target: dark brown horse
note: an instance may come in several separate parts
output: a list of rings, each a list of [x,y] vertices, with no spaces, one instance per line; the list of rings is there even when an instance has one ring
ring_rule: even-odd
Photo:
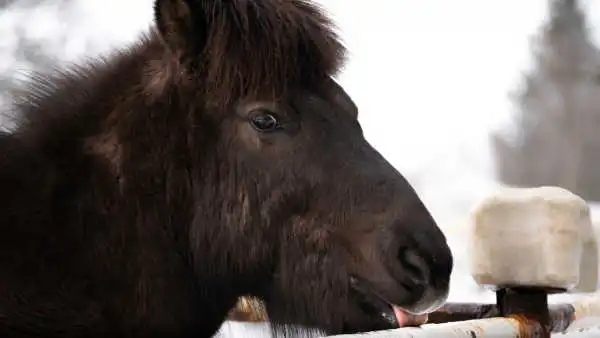
[[[316,328],[331,334],[393,327],[392,304],[406,311],[423,312],[442,304],[447,295],[453,260],[444,236],[408,182],[363,137],[354,103],[332,78],[342,65],[345,53],[328,18],[314,5],[304,0],[155,0],[155,29],[136,44],[107,58],[51,76],[36,76],[26,92],[15,95],[16,128],[0,138],[0,337],[209,337],[217,330],[240,295],[252,295],[263,299],[274,328],[290,323]]]

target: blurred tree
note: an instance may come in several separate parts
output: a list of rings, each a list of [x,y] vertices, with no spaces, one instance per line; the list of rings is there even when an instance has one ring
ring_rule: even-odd
[[[492,144],[495,152],[497,173],[500,180],[510,185],[523,186],[556,185],[570,190],[589,200],[600,201],[600,86],[595,75],[600,65],[600,52],[591,41],[586,24],[585,15],[576,0],[549,0],[550,17],[537,38],[532,41],[534,67],[524,78],[523,88],[511,95],[518,108],[514,138],[498,133],[492,135]]]

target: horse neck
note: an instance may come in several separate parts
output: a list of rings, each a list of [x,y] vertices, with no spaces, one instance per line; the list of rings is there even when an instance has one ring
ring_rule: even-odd
[[[82,222],[94,223],[101,227],[118,229],[125,236],[135,237],[157,235],[173,237],[182,252],[189,250],[186,239],[193,212],[185,139],[180,135],[185,119],[148,106],[140,88],[145,75],[144,70],[149,61],[156,58],[158,48],[154,40],[140,44],[108,61],[72,70],[63,76],[39,79],[32,84],[33,89],[26,103],[16,107],[20,114],[16,130],[12,135],[0,137],[0,182],[5,190],[14,192],[13,200],[0,206],[1,215],[11,214],[14,226],[33,227],[57,237],[59,222],[65,233],[82,227]]]

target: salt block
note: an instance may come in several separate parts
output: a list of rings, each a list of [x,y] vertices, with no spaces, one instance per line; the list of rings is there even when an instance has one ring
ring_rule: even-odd
[[[478,284],[500,287],[515,286],[541,287],[563,289],[570,289],[577,285],[579,278],[584,236],[591,227],[590,211],[586,202],[578,196],[567,190],[557,187],[539,187],[535,188],[505,188],[483,200],[470,215],[470,235],[469,252],[471,275]]]
[[[584,229],[582,258],[580,264],[580,276],[578,284],[570,291],[580,293],[586,293],[595,292],[597,289],[599,280],[598,271],[599,267],[598,246],[598,230],[600,226],[600,222],[593,222],[593,226],[587,229]]]

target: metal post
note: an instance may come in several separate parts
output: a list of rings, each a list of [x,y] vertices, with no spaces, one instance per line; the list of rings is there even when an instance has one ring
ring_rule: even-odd
[[[550,313],[548,305],[548,290],[542,288],[520,287],[511,287],[509,288],[499,288],[496,292],[496,301],[500,316],[507,317],[511,317],[531,322],[539,323],[541,330],[539,338],[550,338],[551,333],[550,318]]]

